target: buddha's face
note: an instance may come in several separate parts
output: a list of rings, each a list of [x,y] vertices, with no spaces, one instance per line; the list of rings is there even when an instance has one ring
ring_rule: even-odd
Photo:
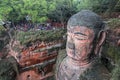
[[[67,43],[66,47],[67,55],[72,58],[76,60],[82,60],[80,61],[87,59],[89,55],[90,55],[93,48],[93,43],[94,35],[94,31],[93,30],[88,28],[84,26],[77,26],[71,29],[68,29],[67,34],[68,35],[67,38]]]

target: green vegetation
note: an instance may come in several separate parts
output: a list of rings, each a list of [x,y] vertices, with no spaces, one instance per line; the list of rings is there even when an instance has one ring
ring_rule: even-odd
[[[104,53],[104,54],[108,55],[115,64],[118,64],[118,62],[120,58],[120,51],[119,53],[120,48],[118,46],[114,46],[112,45],[106,44],[103,49]]]
[[[104,46],[107,48],[105,48],[106,50],[105,51],[108,56],[109,54],[110,59],[114,62],[115,65],[111,64],[108,65],[108,68],[112,70],[109,71],[112,71],[112,75],[110,76],[112,76],[110,80],[119,80],[120,78],[120,47],[116,47],[116,46],[109,45],[109,48],[108,46]]]
[[[5,36],[2,34],[7,30],[2,26],[0,26],[0,37],[1,37]]]
[[[9,58],[1,60],[0,61],[0,80],[15,80],[16,76],[16,75],[18,72],[17,66],[18,66],[16,61],[13,57],[9,57]]]
[[[119,63],[119,65],[116,66],[112,72],[112,78],[109,80],[119,80],[120,79],[120,60],[118,61]]]
[[[32,19],[33,22],[40,21],[40,22],[46,20],[47,17],[46,16],[47,12],[48,14],[47,4],[46,0],[34,0],[36,1],[32,0],[18,0],[20,1],[12,0],[3,0],[5,1],[0,1],[1,4],[0,7],[1,12],[0,13],[1,19],[8,20],[13,21],[11,22],[16,22],[16,21],[25,19],[26,16],[29,16],[30,17],[29,20]]]
[[[114,69],[112,72],[112,78],[109,80],[119,80],[120,78],[120,63],[118,63],[118,64]],[[120,62],[119,60],[118,62]]]
[[[120,58],[120,47],[118,46],[117,45],[117,41],[119,37],[120,39],[119,32],[118,31],[114,31],[114,30],[118,30],[120,27],[120,19],[118,18],[112,18],[114,19],[109,19],[107,25],[108,23],[108,27],[110,28],[108,32],[108,34],[106,40],[107,41],[105,45],[104,50],[105,52],[104,53],[110,56],[111,60],[112,58],[113,60],[117,65]]]
[[[27,45],[29,43],[33,42],[33,43],[38,40],[41,41],[49,42],[54,40],[58,40],[62,39],[64,34],[65,34],[66,30],[62,29],[58,30],[49,30],[45,31],[47,30],[41,30],[43,31],[39,30],[37,31],[31,30],[27,32],[20,31],[18,32],[16,37],[18,41],[21,41],[19,42],[23,45]]]
[[[104,56],[103,54],[104,58],[105,56],[109,57],[110,60],[111,61],[104,64],[107,65],[107,66],[112,73],[112,75],[110,76],[112,76],[110,80],[119,80],[120,78],[120,74],[119,76],[120,72],[120,48],[117,44],[117,40],[119,40],[120,39],[119,32],[120,34],[119,30],[118,32],[114,30],[116,30],[120,29],[120,19],[118,18],[112,18],[114,19],[109,19],[107,24],[108,24],[109,29],[108,34],[106,40],[107,40],[106,43],[103,48],[103,52]]]
[[[8,45],[9,39],[9,38],[8,34],[6,30],[3,26],[0,26],[0,51],[2,51],[2,50],[7,43]]]
[[[38,22],[38,23],[46,21],[47,19],[51,19],[53,21],[58,21],[62,23],[62,22],[66,22],[70,16],[79,11],[83,9],[89,9],[94,11],[98,13],[105,13],[103,12],[111,13],[113,11],[120,11],[120,1],[118,0],[18,0],[20,1],[14,0],[1,0],[0,3],[1,3],[0,8],[0,20],[5,21],[11,21],[12,23],[17,22],[24,21],[25,19],[31,22],[32,21],[33,23]]]
[[[109,19],[108,23],[108,27],[110,27],[110,29],[120,28],[120,18],[111,18],[113,19]]]

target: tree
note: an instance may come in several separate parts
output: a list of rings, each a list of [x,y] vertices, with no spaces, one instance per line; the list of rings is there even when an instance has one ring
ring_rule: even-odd
[[[74,2],[76,1],[72,0],[58,0],[60,1],[56,0],[55,0],[56,2],[55,9],[48,14],[48,16],[51,20],[56,21],[62,23],[67,22],[67,21],[70,17],[71,16],[76,13],[76,6]]]
[[[16,22],[20,20],[25,20],[26,15],[27,16],[31,16],[30,17],[33,23],[34,22],[41,22],[46,20],[47,18],[46,14],[48,13],[47,7],[47,3],[46,0],[18,0],[20,1],[14,0],[3,0],[5,1],[0,1],[1,5],[0,6],[1,13],[0,11],[0,18],[5,20],[9,20],[13,22]]]
[[[77,8],[78,10],[85,9],[89,9],[95,11],[93,12],[101,13],[105,13],[103,12],[110,11],[108,12],[112,11],[110,12],[114,11],[114,8],[117,3],[119,0],[80,0],[78,3]]]
[[[119,12],[119,5],[120,1],[118,0],[1,0],[0,3],[1,4],[0,7],[0,19],[2,19],[4,21],[8,21],[8,20],[12,22],[12,23],[16,22],[25,21],[27,16],[29,16],[29,21],[30,19],[33,23],[38,22],[43,22],[47,20],[49,18],[53,21],[57,21],[63,23],[63,22],[67,22],[68,18],[75,13],[83,9],[89,9],[95,11],[93,12],[103,13],[107,11],[108,12],[115,10],[118,10]]]

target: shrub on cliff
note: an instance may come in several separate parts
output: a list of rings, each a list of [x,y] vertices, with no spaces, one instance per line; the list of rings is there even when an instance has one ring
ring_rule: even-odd
[[[19,42],[23,45],[26,45],[32,42],[33,43],[38,40],[38,41],[51,42],[49,41],[59,40],[63,38],[63,34],[64,36],[66,32],[66,30],[62,29],[58,30],[40,30],[36,31],[32,30],[26,32],[20,31],[18,32],[16,37],[18,41],[21,41]]]

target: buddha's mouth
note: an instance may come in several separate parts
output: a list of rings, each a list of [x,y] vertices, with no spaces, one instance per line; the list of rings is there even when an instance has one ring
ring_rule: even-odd
[[[67,48],[67,52],[71,54],[72,54],[76,51],[73,49]]]

